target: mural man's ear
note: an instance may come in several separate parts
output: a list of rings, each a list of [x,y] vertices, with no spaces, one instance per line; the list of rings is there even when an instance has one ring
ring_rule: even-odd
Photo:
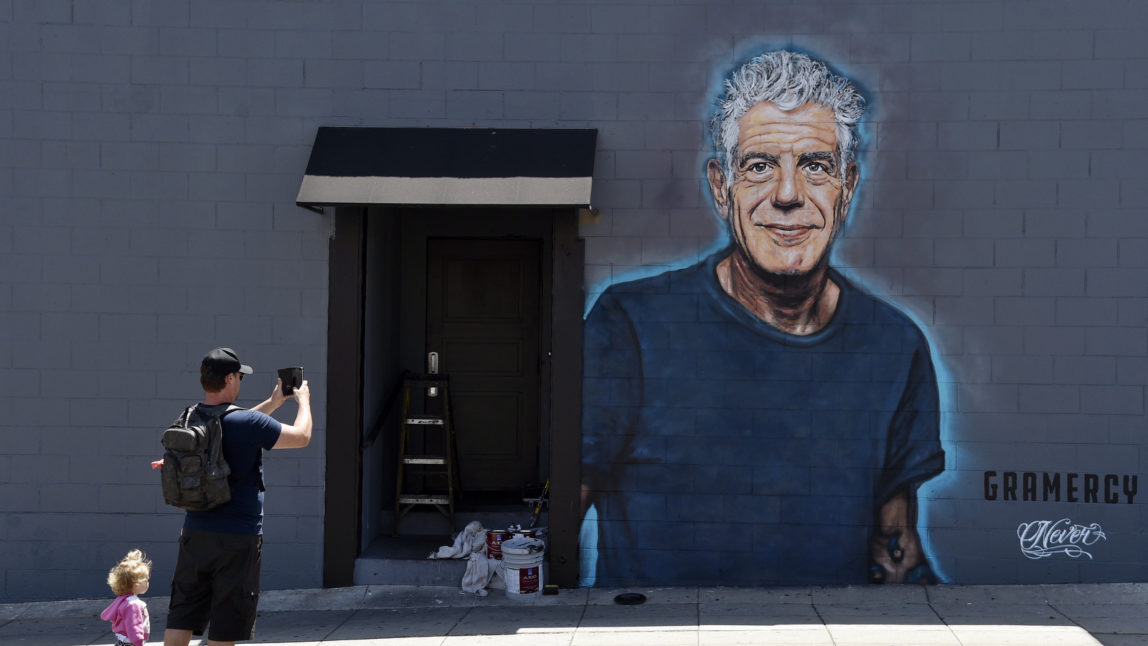
[[[707,173],[707,178],[715,208],[722,219],[728,219],[728,193],[723,169],[720,161],[715,158],[711,158],[707,163],[706,169]]]
[[[846,170],[845,185],[846,190],[852,195],[857,186],[859,178],[859,167],[857,163],[853,161]]]
[[[843,218],[848,214],[850,205],[854,195],[859,179],[859,167],[855,161],[847,167],[842,188],[842,212],[841,217]]]

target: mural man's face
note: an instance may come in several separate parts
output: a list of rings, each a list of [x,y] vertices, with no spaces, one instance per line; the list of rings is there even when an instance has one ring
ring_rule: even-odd
[[[783,111],[772,103],[764,102],[756,105],[740,118],[737,157],[733,161],[733,179],[726,178],[722,165],[714,159],[709,162],[707,175],[718,212],[729,222],[731,234],[744,256],[760,271],[777,275],[804,275],[825,262],[831,245],[846,215],[857,181],[856,164],[851,165],[844,174],[840,173],[835,119],[832,110],[811,102],[791,111]]]

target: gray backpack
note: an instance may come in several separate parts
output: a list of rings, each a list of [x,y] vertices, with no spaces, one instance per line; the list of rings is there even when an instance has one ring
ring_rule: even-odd
[[[164,460],[161,469],[161,480],[165,503],[190,511],[207,511],[227,502],[232,498],[228,477],[231,471],[222,453],[222,417],[242,407],[231,405],[221,412],[194,405],[185,410],[162,435],[161,442],[164,448]]]

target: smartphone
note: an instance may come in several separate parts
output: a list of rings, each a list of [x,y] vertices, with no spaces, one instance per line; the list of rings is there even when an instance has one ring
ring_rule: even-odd
[[[278,369],[278,376],[282,383],[282,391],[284,395],[293,395],[294,389],[302,385],[303,377],[303,368],[297,366]]]

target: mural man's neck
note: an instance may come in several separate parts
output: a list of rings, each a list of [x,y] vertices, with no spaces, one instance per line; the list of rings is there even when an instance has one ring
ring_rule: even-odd
[[[840,294],[840,287],[830,280],[826,265],[821,265],[806,274],[789,276],[765,274],[754,270],[748,261],[735,251],[719,262],[716,268],[717,279],[723,290],[760,320],[786,333],[801,336],[817,333],[828,324],[836,310]]]

